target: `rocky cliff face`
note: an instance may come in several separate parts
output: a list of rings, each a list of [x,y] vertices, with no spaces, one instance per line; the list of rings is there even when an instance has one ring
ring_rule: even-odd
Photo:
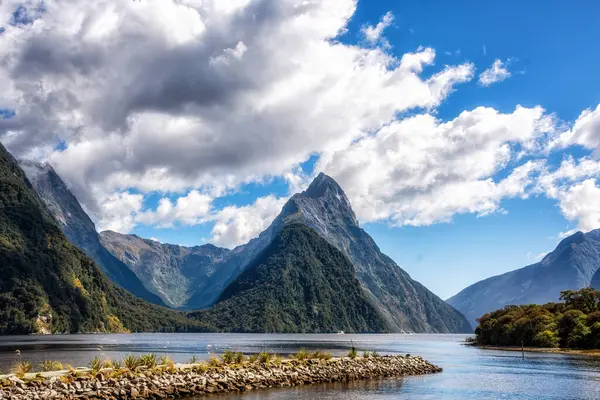
[[[94,224],[82,208],[78,201],[65,184],[50,165],[21,160],[19,164],[26,174],[37,194],[43,201],[50,212],[57,221],[61,229],[71,243],[78,247],[94,260],[111,280],[135,295],[156,304],[164,305],[163,301],[155,294],[150,292],[133,272],[123,263],[115,257],[102,245]]]
[[[556,249],[544,257],[542,261],[532,265],[478,282],[466,288],[446,301],[463,313],[473,326],[477,326],[476,319],[489,312],[502,308],[507,305],[542,304],[559,300],[560,291],[567,290],[575,290],[590,286],[593,277],[600,267],[600,230],[595,230],[588,233],[578,232],[560,242]]]
[[[195,308],[187,304],[191,296],[200,292],[206,294],[206,283],[210,282],[224,262],[228,261],[231,251],[208,244],[203,246],[187,247],[161,243],[151,240],[141,238],[135,235],[125,235],[110,231],[105,231],[100,234],[103,245],[122,261],[128,265],[143,282],[165,301],[167,305],[176,308]]]

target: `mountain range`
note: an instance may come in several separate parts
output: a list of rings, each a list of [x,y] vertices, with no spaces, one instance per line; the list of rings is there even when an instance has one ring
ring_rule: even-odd
[[[465,315],[473,326],[477,326],[477,318],[508,305],[541,304],[559,301],[560,291],[580,289],[592,285],[600,290],[600,229],[586,233],[578,232],[562,240],[558,245],[555,250],[548,254],[539,262],[520,269],[486,279],[471,285],[446,301]]]
[[[381,329],[377,323],[347,325],[353,329],[398,332],[470,332],[471,327],[463,315],[413,279],[389,258],[381,252],[371,237],[360,227],[346,195],[336,182],[325,174],[319,174],[306,191],[292,196],[279,215],[266,230],[246,244],[230,250],[210,245],[187,247],[165,244],[131,235],[125,235],[113,232],[99,233],[100,246],[91,233],[86,236],[93,237],[93,246],[86,245],[91,240],[80,241],[82,226],[91,227],[87,214],[65,210],[82,210],[72,194],[65,195],[66,186],[50,167],[41,165],[34,169],[29,163],[21,163],[29,174],[34,173],[33,182],[50,182],[58,178],[53,184],[36,184],[35,188],[55,216],[64,232],[76,236],[71,240],[102,266],[104,261],[98,256],[106,250],[137,277],[131,282],[142,282],[146,292],[138,291],[140,297],[157,303],[155,296],[170,307],[187,310],[206,309],[227,301],[231,304],[233,296],[221,297],[250,268],[256,265],[257,259],[290,224],[307,226],[352,263],[354,276],[366,301],[370,304],[384,323]],[[112,278],[122,287],[132,284]],[[299,329],[308,329],[307,325],[300,324]],[[74,200],[73,207],[64,205]],[[316,278],[313,283],[322,281]]]
[[[37,194],[14,158],[0,145],[0,273],[0,334],[9,334],[91,332],[112,332],[174,330],[186,329],[199,325],[196,321],[188,319],[184,314],[151,304],[133,295],[111,282],[95,263],[78,248],[69,242],[61,230],[57,221]]]

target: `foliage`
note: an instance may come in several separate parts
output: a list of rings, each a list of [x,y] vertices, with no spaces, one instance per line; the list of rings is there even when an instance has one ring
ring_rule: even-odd
[[[64,333],[97,332],[202,330],[206,328],[186,318],[183,313],[152,305],[134,296],[112,283],[82,251],[69,243],[45,205],[37,195],[16,161],[0,143],[0,265],[2,269],[2,278],[0,282],[0,334]]]
[[[107,367],[107,364],[105,360],[101,360],[98,356],[96,356],[90,361],[89,366],[92,372],[95,373],[101,370],[102,369]]]
[[[229,350],[227,350],[221,356],[221,358],[224,364],[234,364],[235,362],[235,354],[233,351]]]
[[[194,355],[190,358],[189,363],[190,364],[197,364],[198,362],[197,356]]]
[[[348,353],[348,357],[352,358],[353,359],[357,358],[358,354],[358,353],[357,349],[353,346],[352,346]]]
[[[235,361],[236,364],[240,364],[244,363],[244,362],[246,358],[242,352],[236,352],[234,357]]]
[[[221,360],[213,355],[212,354],[209,358],[208,365],[212,367],[220,367],[222,364]]]
[[[135,371],[140,364],[138,358],[137,358],[132,354],[128,354],[123,360],[123,364],[125,368],[131,371]]]
[[[21,361],[20,359],[15,365],[12,370],[12,374],[13,372],[17,377],[22,378],[28,373],[32,371],[33,367],[31,363],[26,361]]]
[[[257,354],[253,354],[248,357],[248,361],[251,363],[254,363],[258,361],[259,355]]]
[[[258,361],[262,363],[267,364],[271,361],[271,354],[267,352],[260,352],[258,356]]]
[[[301,349],[295,354],[294,358],[301,361],[304,360],[311,358],[311,356],[307,349]]]
[[[576,291],[562,291],[560,297],[563,303],[550,303],[543,305],[533,305],[509,306],[485,315],[478,319],[479,325],[476,330],[476,342],[480,345],[521,346],[550,348],[554,347],[588,349],[600,348],[600,292],[591,288],[586,288]]]
[[[143,355],[139,357],[138,362],[140,366],[144,366],[150,369],[155,368],[158,364],[156,354],[153,353],[149,354]]]
[[[63,364],[58,361],[48,360],[44,360],[41,364],[40,362],[40,367],[41,371],[45,372],[54,371],[59,371],[63,369]]]
[[[225,289],[218,302],[212,309],[193,313],[189,316],[202,322],[204,326],[211,326],[220,331],[281,333],[312,332],[384,332],[387,326],[374,307],[368,302],[356,277],[354,267],[348,258],[309,227],[299,224],[291,224],[286,226],[244,272]]]

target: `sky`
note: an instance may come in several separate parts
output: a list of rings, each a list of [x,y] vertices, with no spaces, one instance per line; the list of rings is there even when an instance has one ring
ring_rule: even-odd
[[[472,1],[236,0],[98,0],[3,0],[0,7],[0,139],[15,156],[51,163],[101,230],[109,229],[182,245],[210,243],[230,248],[245,243],[266,228],[292,194],[304,189],[319,171],[331,175],[345,190],[360,221],[386,254],[440,297],[447,298],[476,281],[534,263],[571,232],[600,228],[600,74],[600,55],[595,39],[600,37],[599,2],[529,1],[480,2]]]

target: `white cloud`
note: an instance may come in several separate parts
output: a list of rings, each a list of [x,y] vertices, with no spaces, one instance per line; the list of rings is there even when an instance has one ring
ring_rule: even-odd
[[[367,41],[372,44],[377,44],[382,38],[383,33],[387,28],[391,26],[394,21],[394,16],[390,11],[384,15],[376,26],[367,25],[362,28],[361,32]],[[386,46],[389,45],[387,41],[383,42]]]
[[[509,78],[511,74],[507,67],[507,63],[502,62],[500,59],[496,59],[491,67],[482,72],[479,76],[479,83],[483,86],[489,86],[495,83],[503,81]]]
[[[594,109],[590,108],[583,111],[579,116],[573,125],[572,128],[567,130],[550,143],[549,148],[551,149],[562,148],[572,145],[580,145],[593,150],[598,154],[600,154],[600,104]]]
[[[134,219],[137,212],[141,210],[143,203],[143,196],[138,194],[134,194],[126,192],[112,194],[102,201],[102,211],[101,209],[102,218],[98,221],[97,228],[100,230],[110,230],[118,232],[128,232],[134,227],[135,223]]]
[[[20,0],[6,0],[0,3],[0,25],[6,28],[0,41],[0,82],[0,104],[16,111],[16,117],[0,121],[0,138],[16,156],[33,155],[50,160],[101,228],[128,232],[136,223],[165,226],[214,222],[213,239],[224,245],[241,244],[267,226],[285,200],[267,196],[248,206],[213,209],[213,200],[236,190],[243,183],[264,181],[268,177],[284,177],[293,193],[306,185],[308,177],[296,167],[311,157],[318,158],[317,169],[329,172],[345,187],[362,221],[389,219],[395,224],[421,225],[450,220],[457,213],[487,214],[499,211],[502,198],[524,197],[544,162],[520,162],[543,146],[555,123],[540,107],[518,108],[507,114],[481,107],[462,113],[451,121],[441,121],[432,116],[458,85],[473,79],[476,68],[470,63],[438,67],[435,49],[423,48],[398,56],[390,52],[383,35],[395,18],[388,12],[377,25],[363,28],[364,44],[348,45],[334,39],[346,30],[356,8],[356,0],[167,0],[121,1],[45,0],[42,13],[38,2],[27,1],[27,9],[36,10],[34,22],[17,26],[8,23]],[[569,132],[561,136],[565,146],[574,144],[599,149],[598,109],[584,112]],[[506,63],[498,60],[478,78],[484,86],[511,76]],[[164,198],[154,209],[144,210],[144,199],[157,192]],[[556,199],[569,188],[553,181],[547,192]],[[425,114],[398,120],[398,114],[414,109]],[[571,182],[580,185],[583,177]]]
[[[147,211],[140,213],[136,216],[136,222],[161,227],[172,227],[176,222],[192,226],[206,222],[210,215],[213,198],[196,190],[192,190],[185,196],[180,197],[174,202],[167,198],[163,198],[159,201],[158,206],[155,211]]]
[[[561,193],[560,200],[560,208],[564,216],[569,220],[574,221],[578,221],[578,225],[579,229],[585,232],[600,228],[600,188],[594,179],[589,179],[572,186],[565,191]]]
[[[543,194],[549,198],[557,200],[561,212],[567,220],[577,222],[577,230],[587,231],[600,228],[600,210],[598,206],[600,198],[600,188],[597,184],[597,180],[600,179],[600,161],[585,157],[578,160],[569,157],[563,161],[559,167],[554,169],[547,167],[538,178],[534,192]],[[576,230],[570,230],[560,235],[567,236]]]
[[[230,247],[245,243],[256,236],[267,228],[275,217],[280,213],[283,206],[287,200],[286,198],[277,198],[270,195],[268,196],[259,198],[251,205],[239,207],[233,206],[226,207],[215,214],[214,218],[216,222],[212,231],[212,235],[211,242],[219,246]]]
[[[0,121],[0,139],[17,155],[44,153],[96,220],[104,219],[101,201],[113,193],[129,191],[145,194],[153,192],[185,194],[194,188],[215,197],[246,182],[260,181],[264,176],[281,176],[316,153],[342,148],[353,141],[394,121],[399,112],[417,108],[434,109],[461,83],[473,79],[473,65],[466,63],[434,70],[435,50],[423,47],[398,59],[381,44],[366,48],[331,40],[344,31],[356,8],[356,0],[248,0],[244,1],[146,0],[141,2],[64,0],[44,0],[44,14],[33,24],[21,27],[7,25],[0,46],[5,62],[0,65],[0,78],[4,84],[0,103],[16,110],[15,118]],[[393,21],[390,13],[373,30],[376,35]],[[20,1],[8,0],[1,6],[7,10],[15,8]],[[420,77],[426,66],[432,66],[431,78]],[[67,149],[54,150],[59,138]]]
[[[317,170],[322,170],[336,178],[349,196],[359,219],[363,221],[391,220],[393,224],[418,226],[448,221],[457,213],[473,213],[485,215],[499,210],[500,201],[505,198],[528,196],[526,188],[532,186],[535,173],[541,170],[543,163],[532,161],[516,165],[517,147],[531,147],[550,127],[549,118],[540,107],[530,108],[518,107],[510,114],[503,114],[489,108],[480,107],[472,111],[461,113],[454,121],[441,122],[431,115],[419,115],[392,123],[375,134],[354,143],[346,148],[324,154],[317,164]],[[494,175],[511,164],[511,172],[503,179],[493,179]]]

